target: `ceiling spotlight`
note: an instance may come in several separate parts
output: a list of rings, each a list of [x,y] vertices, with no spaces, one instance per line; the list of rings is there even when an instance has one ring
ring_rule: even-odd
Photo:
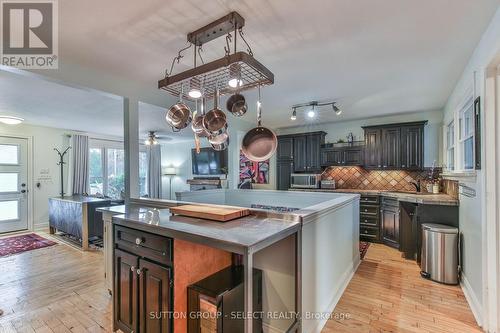
[[[157,141],[157,137],[154,131],[150,131],[148,134],[148,138],[144,141],[144,144],[149,146],[154,145],[156,145],[160,143]]]
[[[314,118],[316,116],[315,105],[314,103],[312,106],[312,109],[308,111],[307,116],[310,118]]]
[[[292,121],[295,121],[297,117],[296,116],[296,108],[293,108],[293,110],[292,114],[290,118]]]
[[[230,72],[228,84],[231,88],[235,88],[240,87],[244,84],[241,78],[241,67],[240,65],[235,63],[230,66],[229,72]]]
[[[332,105],[333,110],[335,111],[336,115],[340,115],[342,112],[342,110],[337,107],[335,101]]]
[[[191,89],[188,93],[188,95],[192,98],[197,99],[201,97],[202,95],[201,91],[198,89],[195,88]]]
[[[25,120],[23,118],[10,116],[0,116],[0,122],[9,125],[16,125],[21,123]]]

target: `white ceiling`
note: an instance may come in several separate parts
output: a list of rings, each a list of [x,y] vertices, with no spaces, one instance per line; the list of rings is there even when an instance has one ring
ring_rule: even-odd
[[[442,108],[490,20],[500,4],[500,0],[428,0],[412,1],[390,0],[314,0],[310,1],[272,0],[149,0],[133,1],[113,0],[59,1],[60,29],[60,59],[107,73],[123,77],[156,90],[156,84],[179,49],[186,45],[186,34],[233,10],[240,12],[246,19],[245,35],[252,46],[256,58],[275,73],[275,85],[264,89],[264,122],[271,127],[287,127],[307,121],[301,115],[295,123],[289,120],[291,105],[314,100],[338,100],[344,111],[341,116],[335,116],[330,108],[323,109],[315,122],[333,121]],[[73,126],[95,127],[95,117],[110,117],[108,125],[121,133],[119,121],[111,122],[114,114],[109,102],[100,97],[74,96],[64,90],[60,93],[55,92],[48,108],[23,106],[37,116],[37,120],[53,118],[58,121],[81,114],[88,114],[88,122],[78,120]],[[223,55],[224,39],[205,45],[205,61]],[[18,110],[16,103],[22,105],[28,90],[23,87],[4,96],[2,89],[1,104],[5,98],[15,99],[12,110]],[[187,55],[177,70],[187,69],[191,64],[192,57]],[[140,122],[149,126],[158,126],[157,118],[145,119]],[[254,92],[248,94],[248,100],[255,101]],[[245,119],[252,120],[255,112],[250,112]],[[39,98],[47,98],[41,91]]]
[[[56,83],[3,71],[0,71],[0,114],[16,116],[24,118],[26,124],[66,129],[106,135],[113,137],[123,137],[123,103],[120,97],[89,90],[61,85]],[[173,133],[167,128],[164,119],[165,109],[145,103],[139,103],[139,130],[141,139],[145,138],[150,130],[158,131],[163,142],[174,142],[192,140],[190,132]]]

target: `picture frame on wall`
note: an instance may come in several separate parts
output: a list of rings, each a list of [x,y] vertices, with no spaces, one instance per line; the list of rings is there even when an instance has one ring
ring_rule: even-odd
[[[475,167],[476,171],[481,169],[481,116],[480,95],[474,101],[474,141]]]

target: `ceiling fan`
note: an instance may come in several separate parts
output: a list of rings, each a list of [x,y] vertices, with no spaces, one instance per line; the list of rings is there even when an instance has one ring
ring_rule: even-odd
[[[172,138],[168,136],[164,135],[161,135],[157,134],[157,131],[148,131],[147,137],[146,138],[144,142],[145,145],[148,146],[157,145],[161,143],[162,142],[167,142],[172,140]]]

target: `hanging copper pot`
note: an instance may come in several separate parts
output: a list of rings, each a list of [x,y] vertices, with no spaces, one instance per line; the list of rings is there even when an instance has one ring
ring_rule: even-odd
[[[212,136],[216,136],[226,132],[227,128],[227,122],[225,113],[218,107],[219,91],[217,87],[214,97],[214,108],[205,114],[202,122],[203,126],[208,133]]]
[[[257,106],[257,118],[258,122],[257,126],[246,133],[242,142],[242,152],[250,161],[260,162],[268,160],[276,151],[277,147],[277,138],[275,133],[271,130],[261,125],[261,102],[260,85],[259,87],[259,100]]]
[[[191,123],[192,119],[191,111],[187,105],[183,103],[182,98],[183,94],[182,89],[180,94],[179,101],[175,104],[170,107],[165,117],[167,122],[172,128],[173,132],[177,132],[186,127]]]
[[[192,121],[192,125],[191,126],[193,131],[199,139],[199,137],[207,137],[210,135],[203,126],[203,121],[205,114],[205,99],[203,98],[201,103],[200,110],[199,112],[198,108]],[[196,101],[196,106],[198,106],[198,101]]]

